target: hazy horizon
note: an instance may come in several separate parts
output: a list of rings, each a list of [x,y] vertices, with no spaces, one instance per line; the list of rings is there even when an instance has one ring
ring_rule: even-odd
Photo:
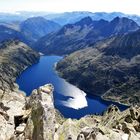
[[[0,13],[7,14],[14,14],[12,15],[16,14],[17,15],[23,13],[21,12],[25,12],[26,13],[27,12],[28,13],[32,12],[30,13],[44,13],[49,15],[50,14],[61,14],[66,13],[79,12],[88,12],[91,13],[89,12],[94,13],[120,13],[128,15],[135,15],[140,16],[140,14],[136,14],[126,13],[118,11],[113,11],[109,12],[103,11],[92,11],[94,12],[90,11],[68,11],[58,12],[60,11],[56,12],[42,11],[27,11],[23,10],[25,11],[21,10],[23,11],[0,11]]]
[[[108,12],[106,13],[115,12],[121,12],[127,14],[133,14],[140,15],[139,4],[140,6],[140,1],[138,0],[133,1],[133,0],[92,0],[51,0],[12,0],[12,3],[11,0],[0,0],[0,12],[2,12],[13,13],[18,11],[37,12],[41,12],[56,13],[71,12],[76,11],[80,11],[97,12]]]

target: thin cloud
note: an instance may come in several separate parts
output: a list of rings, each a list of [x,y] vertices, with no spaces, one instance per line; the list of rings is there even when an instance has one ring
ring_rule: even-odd
[[[139,4],[140,6],[140,0],[0,0],[0,11],[4,11],[2,12],[9,11],[31,11],[38,11],[57,12],[61,12],[80,11],[84,11],[99,12],[103,12],[101,11],[108,12],[112,12],[117,11],[126,13],[131,14],[139,14],[140,16]]]

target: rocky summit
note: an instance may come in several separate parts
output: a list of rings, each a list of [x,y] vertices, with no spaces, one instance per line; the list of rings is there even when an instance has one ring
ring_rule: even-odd
[[[50,84],[42,86],[37,89],[33,90],[33,91],[30,97],[26,97],[21,94],[16,94],[15,92],[9,93],[11,98],[7,98],[4,96],[3,100],[0,105],[0,139],[3,140],[140,140],[140,107],[136,106],[128,109],[122,112],[121,113],[117,106],[112,105],[104,112],[103,116],[99,116],[93,115],[84,117],[79,120],[66,119],[54,108],[53,99],[53,93],[54,87]]]

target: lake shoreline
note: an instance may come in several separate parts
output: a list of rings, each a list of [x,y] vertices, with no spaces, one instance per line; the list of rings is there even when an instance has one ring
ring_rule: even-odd
[[[54,100],[55,108],[59,110],[66,118],[70,117],[71,118],[80,118],[87,115],[94,114],[102,114],[103,110],[104,112],[108,106],[114,103],[114,102],[103,100],[100,96],[96,97],[96,95],[94,95],[90,96],[89,92],[85,92],[85,91],[70,83],[65,79],[61,78],[59,73],[56,69],[56,66],[58,62],[62,60],[62,56],[49,56],[43,55],[38,62],[39,63],[34,64],[30,67],[26,68],[21,75],[17,78],[17,82],[19,86],[19,89],[25,92],[27,97],[30,96],[31,93],[33,89],[37,89],[38,87],[43,85],[49,83],[53,84],[55,88],[54,93]],[[125,108],[121,103],[120,108],[120,109],[124,110]],[[94,106],[98,106],[98,108],[94,108]],[[83,91],[86,95],[82,94]]]
[[[101,95],[101,96],[97,94],[91,94],[89,90],[84,90],[79,87],[77,86],[79,85],[76,85],[70,82],[66,79],[65,79],[62,77],[61,76],[61,72],[57,71],[56,66],[57,68],[57,65],[58,61],[55,65],[55,67],[54,67],[56,72],[58,75],[60,77],[65,80],[67,82],[75,86],[86,93],[88,97],[89,96],[96,96],[104,100],[105,101],[107,101],[117,103],[121,105],[123,105],[129,107],[131,106],[127,103],[121,103],[120,101],[116,101],[108,99],[102,96],[104,95]]]

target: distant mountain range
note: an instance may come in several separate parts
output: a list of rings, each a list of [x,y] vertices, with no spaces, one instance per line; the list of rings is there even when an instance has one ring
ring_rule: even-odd
[[[136,15],[132,15],[126,14],[119,12],[113,12],[109,13],[103,12],[97,12],[93,13],[91,12],[83,11],[81,12],[69,12],[54,14],[49,14],[44,17],[51,20],[52,20],[62,25],[64,25],[70,23],[74,23],[80,20],[85,17],[89,16],[94,20],[98,20],[102,19],[110,21],[114,19],[116,17],[126,17],[131,19],[138,23],[140,26],[140,16]]]
[[[109,38],[105,40],[100,41],[90,47],[77,51],[71,54],[58,63],[57,69],[62,77],[66,79],[71,83],[76,85],[82,89],[90,93],[90,94],[94,94],[102,96],[103,98],[127,104],[140,104],[140,30],[126,34],[114,37]]]
[[[104,39],[111,36],[118,35],[133,31],[134,31],[140,28],[139,27],[137,23],[130,19],[126,18],[121,18],[117,17],[115,18],[111,21],[110,22],[102,19],[103,20],[93,21],[91,17],[86,17],[73,24],[68,24],[64,26],[59,30],[58,31],[47,35],[38,40],[33,46],[34,50],[35,48],[36,50],[46,54],[57,54],[59,55],[68,54],[80,49],[87,47],[90,45],[95,43],[96,41]]]
[[[61,25],[64,25],[70,23],[74,23],[80,20],[85,17],[89,16],[94,20],[98,20],[102,19],[110,21],[116,17],[126,17],[131,19],[138,23],[140,26],[140,16],[136,15],[132,15],[126,14],[119,12],[113,12],[109,13],[103,12],[96,12],[94,13],[86,11],[79,11],[59,13],[55,13],[41,12],[32,12],[22,11],[18,11],[14,13],[0,13],[0,22],[8,22],[23,21],[27,19],[28,18],[39,16],[46,18],[47,20],[51,20]]]
[[[59,29],[60,29],[61,26],[58,24],[52,21],[46,20],[45,18],[41,17],[32,17],[34,18],[30,18],[24,21],[20,24],[20,30],[26,38],[28,38],[32,41],[30,42],[34,42],[36,41],[42,37],[48,34],[49,33],[56,31]]]
[[[74,24],[77,22],[77,23],[84,18],[90,16],[93,21],[100,21],[100,23],[94,23],[97,24],[102,24],[102,25],[106,23],[111,21],[116,17],[126,17],[131,19],[140,24],[140,17],[137,15],[129,15],[118,12],[108,13],[102,12],[98,12],[94,13],[85,11],[79,12],[74,12],[56,13],[39,12],[35,12],[17,11],[19,12],[11,13],[0,13],[0,25],[13,31],[13,35],[9,35],[14,37],[11,37],[14,38],[17,36],[17,31],[23,39],[20,41],[23,41],[29,45],[30,46],[35,43],[39,39],[44,36],[51,32],[53,32],[59,29],[62,25],[70,26],[66,24]],[[93,32],[91,32],[87,35],[86,40],[94,36],[96,40],[101,39],[102,39],[102,36],[101,36],[97,39],[96,38],[97,38],[99,34],[98,30],[96,33],[95,29]],[[9,38],[10,38],[8,33],[7,38],[6,35],[7,32],[3,33],[5,34],[4,37],[1,37],[1,40]],[[87,33],[90,31],[86,31],[86,30],[87,29],[83,30],[82,35]],[[82,45],[78,45],[81,49],[83,45],[85,46],[85,44]],[[63,44],[62,41],[61,39],[60,44]],[[69,41],[68,37],[69,42],[71,42],[71,38]],[[91,42],[90,41],[87,43],[89,44]],[[16,34],[15,36],[14,32],[16,32]],[[65,39],[66,43],[64,44],[67,44],[67,42]],[[79,44],[77,41],[75,42]],[[95,31],[95,33],[93,33],[94,31]],[[19,38],[20,37],[16,37],[17,38]],[[72,50],[68,51],[71,52],[71,51]]]
[[[51,32],[56,31],[61,27],[60,25],[52,21],[46,20],[45,18],[41,17],[32,17],[34,18],[30,18],[22,22],[16,23],[18,22],[9,23],[5,22],[1,23],[0,28],[0,41],[2,41],[10,39],[17,39],[21,41],[30,45],[45,35],[46,35]]]

